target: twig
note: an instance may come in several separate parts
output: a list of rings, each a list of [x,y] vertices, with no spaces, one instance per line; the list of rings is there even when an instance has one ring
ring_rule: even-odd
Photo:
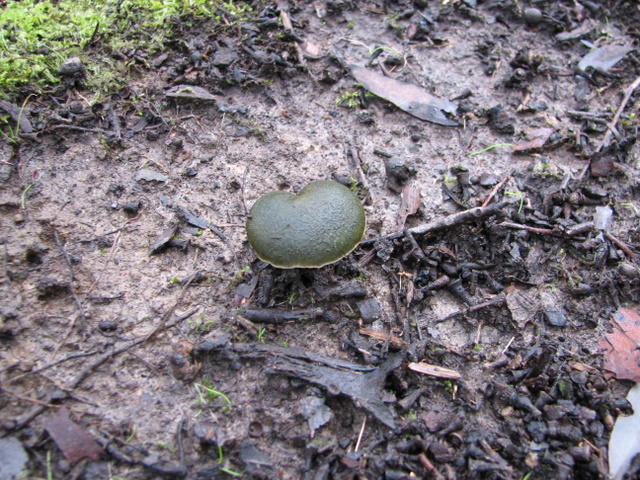
[[[95,351],[91,351],[93,352],[88,352],[70,355],[64,358],[60,359],[38,368],[12,378],[8,380],[9,384],[15,382],[25,377],[33,374],[38,373],[70,360],[83,357],[94,355],[99,352]]]
[[[504,293],[500,293],[488,301],[481,303],[459,311],[453,313],[441,319],[435,320],[435,323],[440,323],[456,317],[460,315],[466,315],[473,312],[489,307],[494,306],[500,306],[506,304],[506,296]]]
[[[522,224],[518,224],[510,222],[501,222],[499,226],[512,229],[525,230],[532,233],[543,235],[557,235],[560,233],[553,229],[548,229],[544,228],[534,227]]]
[[[362,169],[360,157],[357,149],[349,145],[345,147],[347,159],[352,158],[351,166],[355,171],[359,177],[359,181],[362,185],[366,192],[365,203],[368,199],[373,203],[373,196],[370,184],[364,173]]]
[[[23,396],[9,390],[5,387],[0,386],[0,391],[8,394],[20,400],[36,404],[42,408],[46,408],[53,407],[56,406],[39,400],[28,397]]]
[[[625,254],[631,258],[635,259],[638,255],[637,253],[633,251],[625,244],[620,240],[608,232],[604,232],[606,237],[611,241],[617,245]]]
[[[509,199],[501,202],[484,207],[476,207],[456,213],[432,222],[405,230],[414,235],[421,235],[446,229],[469,222],[480,220],[485,217],[502,213],[502,209],[512,203]],[[380,240],[392,240],[404,237],[404,231],[388,235],[362,241],[359,246],[369,246]]]
[[[495,196],[500,189],[504,186],[511,176],[512,174],[510,171],[510,173],[506,175],[504,179],[499,182],[492,190],[489,195],[485,200],[482,205],[482,207],[486,207],[491,201]]]
[[[357,440],[355,447],[355,452],[359,452],[358,451],[360,447],[362,438],[364,433],[367,421],[367,419],[366,414],[363,419],[363,420],[359,434]]]
[[[67,129],[74,130],[92,133],[100,133],[104,134],[109,132],[108,131],[101,129],[88,128],[71,125],[60,124],[58,125],[51,126],[46,129],[47,130]]]
[[[378,340],[385,341],[397,347],[402,348],[407,348],[409,345],[409,343],[399,338],[376,330],[366,328],[362,328],[358,330],[360,334],[374,338]]]
[[[64,387],[65,390],[72,390],[78,386],[97,368],[110,359],[132,348],[145,342],[150,336],[145,336],[126,343],[115,349],[105,353],[88,365],[69,382]],[[18,420],[16,422],[14,429],[18,430],[22,428],[47,409],[49,404],[39,405]],[[174,326],[193,315],[197,311],[197,307],[167,323],[163,328],[170,328]]]
[[[640,85],[640,76],[624,91],[625,95],[622,101],[611,122],[612,123],[607,124],[608,129],[602,141],[596,150],[598,152],[602,151],[604,147],[608,145],[621,115],[636,88]]]
[[[76,293],[77,287],[75,280],[72,264],[68,254],[61,243],[56,229],[53,227],[54,240],[57,247],[61,250],[68,268],[69,274],[69,279],[72,297],[78,311],[78,315],[74,319],[69,326],[62,342],[59,343],[54,353],[54,357],[56,356],[58,351],[68,338],[76,323],[76,319],[80,319],[79,331],[83,332],[85,327],[86,317],[83,307]]]
[[[241,199],[245,216],[248,217],[249,215],[249,211],[247,207],[246,194],[246,183],[248,175],[249,170],[248,166],[246,166],[244,171],[242,179],[241,188]]]
[[[424,453],[420,453],[418,456],[419,461],[425,470],[428,476],[427,478],[431,477],[437,480],[444,480],[445,478],[437,469]]]
[[[117,229],[117,234],[111,247],[105,264],[108,265],[111,261],[118,245],[119,240],[121,236],[122,232],[127,225],[134,221],[138,220],[146,208],[143,207],[138,214],[138,215],[126,221],[122,226]],[[106,271],[106,268],[104,268],[90,287],[86,293],[87,297],[90,294],[102,278]],[[113,233],[112,231],[107,234]]]
[[[158,325],[145,337],[143,341],[147,341],[154,337],[158,332],[164,329],[167,322],[177,307],[182,301],[189,287],[194,279],[197,277],[194,273],[184,285],[182,290],[178,298],[175,303],[164,312]],[[193,309],[191,315],[197,311],[197,308]]]

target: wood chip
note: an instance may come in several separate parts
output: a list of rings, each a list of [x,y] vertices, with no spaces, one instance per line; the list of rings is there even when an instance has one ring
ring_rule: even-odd
[[[366,328],[362,328],[358,330],[360,334],[383,341],[386,341],[388,337],[390,344],[400,348],[405,348],[409,346],[409,344],[403,340],[399,338],[394,336],[390,336],[384,333],[379,331]]]
[[[436,377],[454,380],[458,380],[461,378],[461,374],[454,370],[430,364],[423,362],[411,362],[408,366],[409,369],[416,372]]]

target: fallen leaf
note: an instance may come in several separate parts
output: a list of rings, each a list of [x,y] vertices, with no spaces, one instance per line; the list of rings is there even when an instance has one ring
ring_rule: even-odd
[[[189,85],[177,85],[179,86],[172,87],[166,94],[167,97],[181,99],[185,99],[207,101],[215,101],[216,97],[209,93],[208,91],[201,87]]]
[[[550,128],[540,128],[527,133],[527,140],[521,140],[516,143],[513,147],[513,152],[525,152],[542,148],[549,138],[554,131],[554,129]]]
[[[0,100],[0,111],[6,112],[13,120],[19,124],[19,131],[22,133],[29,133],[33,132],[33,128],[31,123],[26,117],[23,113],[23,108],[19,108],[16,106],[4,100]]]
[[[590,68],[592,68],[600,72],[605,72],[610,69],[628,53],[634,49],[632,46],[624,45],[605,45],[605,46],[597,48],[589,52],[578,64],[578,70],[583,72]]]
[[[91,434],[74,422],[69,417],[69,411],[63,407],[58,409],[51,415],[46,418],[44,422],[44,427],[60,449],[67,460],[70,464],[74,464],[79,460],[86,457],[90,458],[94,460],[98,460],[103,450]]]
[[[311,42],[307,38],[300,44],[300,48],[304,57],[310,60],[316,60],[322,58],[323,53],[319,46]]]
[[[404,111],[420,119],[446,126],[459,126],[457,122],[446,116],[444,112],[455,115],[457,111],[457,104],[446,99],[434,96],[419,86],[400,81],[377,73],[367,68],[351,65],[350,67],[352,76],[368,91],[392,103]]]
[[[508,308],[511,313],[513,321],[517,324],[519,328],[523,328],[530,320],[531,322],[538,312],[540,307],[540,300],[534,290],[533,294],[527,294],[520,290],[516,289],[507,294],[506,300]]]
[[[300,412],[307,421],[313,437],[313,432],[327,423],[333,418],[333,414],[330,408],[325,403],[325,399],[315,396],[309,396],[301,399],[299,408]]]
[[[634,413],[630,416],[619,416],[616,421],[610,437],[608,452],[609,469],[613,480],[617,480],[622,479],[628,468],[632,459],[640,452],[640,437],[638,433],[640,430],[640,384],[635,384],[628,393],[627,399],[632,406]]]
[[[612,315],[611,322],[613,326],[613,332],[604,336],[599,345],[602,353],[604,354],[604,368],[608,371],[613,373],[618,379],[625,380],[631,380],[635,382],[640,382],[640,351],[637,346],[640,345],[640,315],[636,312],[627,308],[622,308]]]

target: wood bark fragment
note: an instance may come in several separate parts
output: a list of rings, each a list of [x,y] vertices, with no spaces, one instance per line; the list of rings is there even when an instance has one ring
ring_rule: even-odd
[[[461,378],[461,374],[455,370],[454,370],[423,362],[411,362],[408,366],[409,369],[415,372],[435,377],[449,379],[454,380],[458,380]]]

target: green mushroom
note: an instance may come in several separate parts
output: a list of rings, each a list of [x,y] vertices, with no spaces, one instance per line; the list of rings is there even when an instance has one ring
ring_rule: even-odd
[[[364,210],[359,200],[348,188],[334,181],[317,181],[309,184],[296,195],[287,192],[277,191],[268,193],[259,198],[252,207],[246,225],[249,242],[257,255],[262,260],[280,268],[317,268],[340,260],[352,251],[362,239],[366,225],[366,220]]]

